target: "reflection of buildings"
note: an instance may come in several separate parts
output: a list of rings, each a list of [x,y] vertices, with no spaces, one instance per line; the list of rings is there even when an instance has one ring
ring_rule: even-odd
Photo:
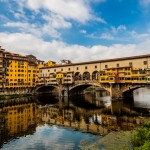
[[[0,122],[1,120],[0,126],[0,130],[1,128],[3,132],[2,133],[1,131],[0,137],[3,138],[4,141],[6,141],[13,136],[17,137],[23,135],[25,135],[27,132],[28,134],[32,131],[35,130],[35,125],[37,124],[38,112],[38,108],[35,102],[31,101],[29,101],[22,99],[15,100],[8,104],[8,106],[1,107],[0,116]],[[3,131],[8,131],[6,132]]]
[[[118,130],[122,129],[126,130],[129,129],[133,129],[137,127],[141,122],[141,119],[137,118],[139,117],[117,116],[104,114],[98,113],[91,113],[84,111],[82,113],[81,109],[79,112],[79,109],[65,108],[61,108],[61,110],[60,111],[59,107],[53,106],[49,106],[51,107],[47,107],[41,108],[41,118],[44,123],[52,124],[61,126],[70,127],[77,130],[81,130],[87,132],[89,132],[97,134],[106,134],[111,130]]]
[[[18,132],[22,131],[26,131],[30,125],[34,125],[36,122],[36,117],[37,113],[36,104],[34,103],[29,103],[27,104],[23,104],[15,106],[9,106],[6,108],[5,108],[7,112],[7,123],[8,131],[12,134],[18,133]]]
[[[3,136],[7,134],[7,130],[6,125],[7,121],[5,115],[6,117],[7,113],[6,110],[5,110],[1,108],[0,109],[0,148],[1,146],[1,145],[4,141],[4,137]],[[1,142],[2,142],[2,143],[1,144]]]

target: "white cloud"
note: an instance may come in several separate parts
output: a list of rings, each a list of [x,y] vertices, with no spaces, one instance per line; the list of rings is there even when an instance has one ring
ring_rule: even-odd
[[[129,32],[130,38],[131,38],[137,41],[137,42],[142,41],[146,41],[150,39],[150,32],[144,33],[142,33],[140,34],[133,30]]]
[[[88,32],[85,30],[80,30],[80,33],[85,34]]]
[[[51,27],[55,29],[65,28],[69,28],[73,25],[71,23],[66,21],[63,17],[55,14],[50,14],[48,15],[43,15],[42,18],[46,20]]]
[[[142,8],[143,12],[145,13],[149,13],[150,9],[150,0],[139,0],[139,3]]]
[[[8,22],[3,25],[3,26],[8,27],[15,28],[20,31],[24,33],[30,33],[37,36],[41,36],[41,37],[45,35],[48,35],[52,37],[58,38],[62,35],[56,30],[58,29],[62,29],[69,28],[73,25],[71,23],[66,21],[60,16],[53,14],[49,15],[51,16],[43,15],[42,19],[43,18],[46,22],[45,24],[33,24],[26,22]]]
[[[92,38],[99,39],[110,40],[114,40],[116,38],[114,36],[109,33],[105,32],[107,33],[102,33],[101,35],[97,35],[94,33],[93,33],[89,35],[87,35],[87,37]]]
[[[17,0],[18,3],[22,10],[23,7],[29,8],[30,10],[39,11],[42,9],[44,9],[49,12],[53,13],[62,17],[66,19],[71,19],[80,22],[80,23],[84,23],[88,21],[93,19],[101,22],[101,23],[105,23],[105,20],[99,17],[99,19],[94,19],[97,18],[92,13],[92,11],[90,7],[90,3],[94,3],[98,2],[100,3],[106,1],[104,0],[92,0],[94,1],[88,0],[49,0]]]
[[[9,27],[16,28],[23,32],[30,33],[34,34],[32,35],[41,36],[42,34],[42,30],[41,32],[39,28],[38,30],[35,24],[24,23],[22,22],[6,22],[8,23],[4,24],[5,27]]]
[[[6,49],[8,51],[23,54],[21,55],[31,54],[35,55],[38,58],[46,61],[49,60],[53,60],[58,62],[59,60],[64,59],[68,59],[74,62],[89,61],[93,60],[108,59],[118,57],[122,57],[149,53],[150,49],[149,45],[150,41],[150,40],[145,41],[138,44],[114,44],[110,46],[97,45],[89,47],[78,45],[69,45],[63,42],[57,41],[47,42],[42,39],[30,34],[26,34],[18,33],[14,34],[4,33],[0,33],[0,41],[2,48]]]
[[[118,32],[123,31],[127,30],[126,29],[126,26],[124,25],[120,25],[117,27],[112,26],[111,28],[111,32],[114,34],[118,34]]]
[[[150,5],[150,0],[139,0],[140,4],[145,7],[148,7],[146,6]]]
[[[91,15],[88,7],[86,6],[84,1],[80,0],[75,0],[77,1],[71,0],[50,0],[52,1],[46,0],[28,0],[24,2],[27,8],[28,7],[29,9],[37,11],[43,8],[58,15],[68,19],[72,19],[81,22],[85,22],[90,19]]]
[[[100,39],[113,40],[115,38],[109,33],[103,33],[100,37]]]
[[[5,22],[5,27],[16,28],[17,31],[24,33],[30,33],[39,36],[50,36],[48,37],[59,39],[61,36],[61,30],[71,28],[74,21],[79,23],[80,24],[84,24],[88,22],[89,21],[93,21],[102,23],[106,23],[106,22],[103,18],[95,16],[91,8],[91,3],[100,3],[106,1],[104,0],[49,0],[18,0],[14,1],[14,3],[10,3],[9,0],[7,1],[3,1],[8,4],[8,11],[15,17],[17,21],[15,22],[9,20]],[[13,6],[16,2],[16,7]],[[36,25],[33,28],[32,25]],[[30,15],[27,13],[28,11]]]

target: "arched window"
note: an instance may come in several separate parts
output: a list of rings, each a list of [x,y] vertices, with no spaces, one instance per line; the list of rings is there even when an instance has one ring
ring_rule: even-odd
[[[98,80],[99,78],[99,72],[98,71],[94,71],[92,74],[92,80]]]
[[[81,80],[81,76],[80,72],[76,72],[74,75],[74,81]]]
[[[88,72],[84,72],[83,75],[83,80],[90,80],[90,73]]]

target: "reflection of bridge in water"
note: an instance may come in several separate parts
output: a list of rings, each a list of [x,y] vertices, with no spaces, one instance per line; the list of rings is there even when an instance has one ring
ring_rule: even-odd
[[[80,108],[61,108],[54,106],[49,106],[45,107],[42,107],[40,111],[42,122],[50,125],[54,125],[71,128],[75,130],[79,130],[96,134],[100,134],[104,135],[108,133],[111,130],[120,130],[120,128],[123,129],[133,129],[139,126],[142,121],[141,118],[135,117],[119,116],[119,117],[112,115],[103,114],[103,109],[101,110],[88,110]]]

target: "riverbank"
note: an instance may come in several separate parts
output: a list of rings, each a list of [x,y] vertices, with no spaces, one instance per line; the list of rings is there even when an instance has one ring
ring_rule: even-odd
[[[131,139],[134,131],[116,131],[118,132],[113,131],[111,132],[107,135],[101,138],[94,143],[90,144],[89,144],[85,141],[81,142],[81,150],[100,150],[98,149],[107,150],[130,150],[131,148]]]
[[[132,150],[132,143],[134,135],[136,132],[138,128],[137,129],[129,131],[112,131],[108,134],[103,137],[100,137],[97,141],[93,143],[89,143],[88,140],[83,140],[81,143],[81,150],[101,150],[99,149],[104,150]],[[150,126],[150,121],[149,117],[143,117],[143,124],[149,124]]]
[[[22,97],[32,96],[32,94],[10,94],[8,95],[0,95],[0,102],[1,100],[5,100],[12,99]]]

